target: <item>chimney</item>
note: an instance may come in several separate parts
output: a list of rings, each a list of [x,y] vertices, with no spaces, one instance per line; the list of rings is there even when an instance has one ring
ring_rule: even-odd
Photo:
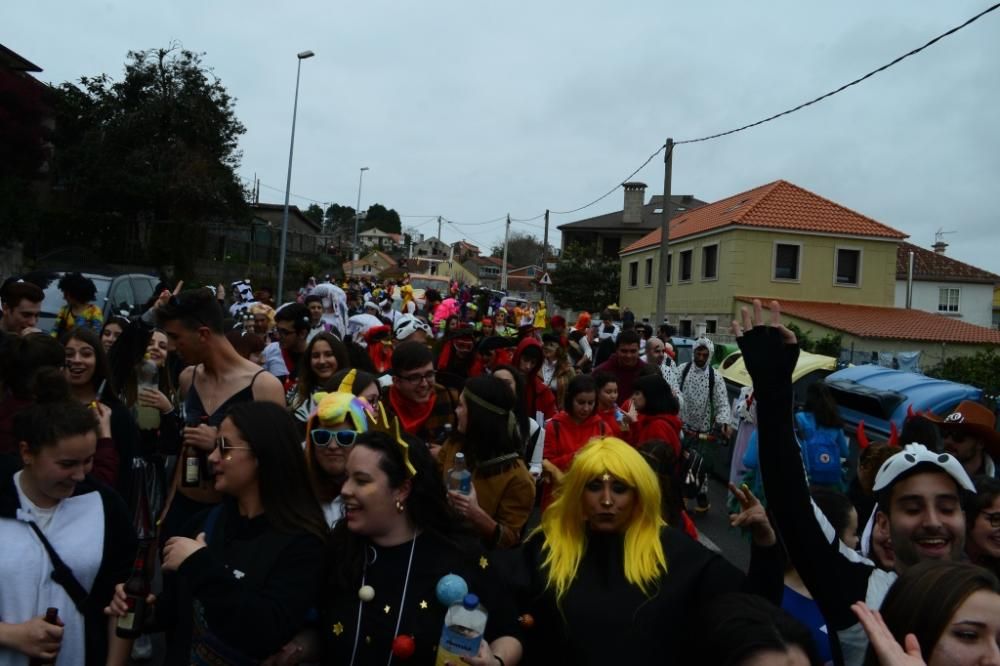
[[[624,205],[622,221],[624,226],[637,225],[642,222],[642,213],[644,202],[644,193],[646,188],[646,184],[641,182],[627,182],[623,184],[624,190]]]
[[[945,251],[948,246],[948,244],[940,240],[931,245],[935,253],[943,255],[945,254]]]

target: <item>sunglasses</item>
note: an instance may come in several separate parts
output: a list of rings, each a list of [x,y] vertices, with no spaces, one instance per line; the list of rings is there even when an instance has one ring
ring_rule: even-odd
[[[310,431],[310,437],[313,444],[318,447],[325,448],[335,442],[338,447],[346,448],[354,445],[360,433],[352,430],[341,430],[335,431],[317,428]]]
[[[223,452],[226,452],[234,450],[252,450],[252,448],[248,446],[233,446],[228,443],[224,436],[218,436],[215,441],[215,447],[219,449]]]

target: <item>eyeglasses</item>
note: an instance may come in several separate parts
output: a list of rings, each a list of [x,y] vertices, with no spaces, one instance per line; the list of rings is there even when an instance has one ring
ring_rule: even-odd
[[[430,371],[424,374],[403,376],[402,374],[397,376],[398,379],[412,384],[419,384],[422,382],[433,383],[436,376],[436,371]]]
[[[310,431],[310,437],[313,444],[318,447],[325,448],[335,442],[338,447],[346,448],[354,445],[360,433],[352,430],[339,430],[335,431],[326,429],[317,429]]]
[[[235,450],[252,450],[252,448],[248,446],[233,446],[228,443],[224,436],[218,436],[215,441],[215,447],[224,452]]]
[[[279,335],[283,337],[288,335],[292,335],[297,332],[293,329],[288,329],[277,327],[276,331]]]
[[[1000,528],[1000,511],[996,512],[986,512],[984,511],[979,514],[986,518],[986,519],[992,528]]]

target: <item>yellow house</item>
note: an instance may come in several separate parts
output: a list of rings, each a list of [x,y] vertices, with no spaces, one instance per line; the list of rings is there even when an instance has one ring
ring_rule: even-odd
[[[695,209],[671,220],[665,312],[669,321],[677,327],[679,335],[724,332],[737,309],[736,300],[740,296],[892,307],[894,301],[897,244],[907,235],[788,182],[779,180]],[[629,307],[638,319],[655,317],[661,234],[658,229],[621,250],[621,305]]]

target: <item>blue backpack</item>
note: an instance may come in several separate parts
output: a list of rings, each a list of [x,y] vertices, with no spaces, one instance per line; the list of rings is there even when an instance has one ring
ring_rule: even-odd
[[[822,428],[818,427],[812,414],[801,412],[795,415],[803,459],[810,484],[827,486],[842,487],[843,481],[843,473],[841,463],[840,432],[837,428]]]

